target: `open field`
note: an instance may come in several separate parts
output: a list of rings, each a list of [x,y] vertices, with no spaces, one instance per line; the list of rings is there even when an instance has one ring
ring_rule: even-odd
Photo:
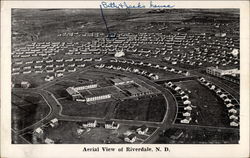
[[[36,94],[31,94],[27,92],[21,92],[23,93],[17,92],[13,92],[12,95],[12,105],[11,112],[13,117],[12,118],[12,128],[15,130],[20,130],[26,127],[31,125],[45,117],[49,112],[49,107],[45,101],[40,95]]]
[[[63,111],[62,109],[62,114],[65,115],[75,116],[88,117],[93,117],[102,118],[106,116],[107,112],[111,106],[114,102],[110,100],[111,101],[106,102],[102,102],[94,104],[88,104],[86,103],[73,101],[65,99],[63,99],[59,101],[62,105]]]
[[[165,100],[162,95],[157,95],[159,96],[145,97],[141,98],[143,99],[135,100],[137,99],[126,100],[119,103],[115,108],[115,115],[114,115],[116,119],[123,119],[134,120],[153,121],[159,122],[162,120],[166,110],[165,104],[166,104]]]

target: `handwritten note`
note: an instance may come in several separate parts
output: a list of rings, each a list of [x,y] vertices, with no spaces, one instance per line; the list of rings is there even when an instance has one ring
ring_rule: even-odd
[[[175,7],[175,5],[167,4],[157,4],[157,2],[150,1],[148,2],[139,2],[135,4],[131,4],[128,2],[109,2],[111,1],[107,2],[103,1],[102,3],[101,1],[101,7],[107,9],[135,9],[152,8],[158,8],[156,9],[165,8],[171,8]]]

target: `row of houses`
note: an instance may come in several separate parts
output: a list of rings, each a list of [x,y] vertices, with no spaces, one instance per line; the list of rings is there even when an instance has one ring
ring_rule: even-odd
[[[133,73],[141,75],[153,80],[158,80],[159,78],[159,76],[153,73],[148,72],[143,70],[138,69],[134,69],[130,67],[126,67],[125,69],[125,67],[117,66],[111,65],[113,64],[108,65],[104,64],[99,64],[101,65],[95,65],[95,68],[99,68],[100,69],[104,68],[108,69],[119,70],[129,72],[133,72]]]
[[[84,62],[93,61],[97,62],[102,60],[102,58],[92,59],[93,58],[85,59],[82,63],[81,61],[73,62],[79,59],[68,58],[70,59],[65,59],[66,62],[63,62],[63,59],[58,59],[55,60],[51,59],[45,60],[45,62],[41,60],[37,60],[40,62],[28,61],[31,62],[27,65],[22,66],[23,62],[17,61],[18,65],[12,66],[12,75],[26,74],[35,73],[39,74],[42,73],[53,73],[51,72],[59,73],[70,72],[74,72],[78,69],[76,68],[82,68],[86,66],[86,63]],[[27,62],[25,63],[26,64],[27,64]],[[60,60],[60,62],[58,61]],[[34,64],[31,64],[32,63]]]
[[[159,64],[153,64],[148,62],[136,61],[132,60],[118,59],[111,59],[110,62],[113,63],[118,63],[127,64],[131,65],[136,66],[148,67],[157,69],[161,70],[165,70],[166,71],[175,73],[180,74],[187,76],[189,75],[189,72],[185,70],[179,70],[175,68],[161,65]]]
[[[210,90],[214,92],[217,96],[219,98],[222,100],[225,106],[225,108],[227,108],[228,115],[230,122],[230,126],[234,127],[238,127],[240,125],[239,116],[239,104],[237,100],[229,93],[221,88],[212,83],[213,82],[206,81],[206,79],[202,77],[201,76],[198,80],[199,82]]]
[[[176,92],[174,94],[175,99],[176,98],[178,106],[178,113],[182,113],[182,114],[181,118],[180,123],[189,124],[191,122],[192,118],[191,113],[192,115],[192,107],[193,107],[189,98],[188,94],[178,86],[177,86],[171,82],[169,82],[164,84],[168,89],[169,87],[172,91]]]

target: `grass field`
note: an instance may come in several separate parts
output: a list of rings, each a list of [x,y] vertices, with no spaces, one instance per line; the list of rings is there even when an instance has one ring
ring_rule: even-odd
[[[59,101],[62,105],[63,109],[62,114],[67,115],[73,116],[90,117],[96,117],[101,118],[105,117],[109,108],[113,103],[114,102],[104,102],[93,104],[88,104],[86,103],[73,101],[65,99],[63,99]]]
[[[190,100],[192,102],[193,106],[198,106],[192,110],[192,115],[194,116],[193,120],[197,119],[199,125],[218,126],[228,126],[229,122],[229,120],[227,116],[227,113],[226,108],[222,101],[218,98],[216,96],[214,93],[194,80],[190,81],[180,82],[175,82],[176,85],[181,87],[184,90],[190,90],[192,94],[189,94]]]
[[[158,122],[162,120],[164,116],[166,109],[165,104],[166,104],[165,100],[162,95],[159,95],[155,97],[145,97],[138,100],[134,99],[126,100],[119,103],[118,104],[115,109],[114,117],[117,119],[139,120],[150,121],[154,121]]]
[[[33,94],[31,94],[27,92],[17,93],[18,92],[13,92],[12,95],[12,105],[11,109],[12,119],[12,128],[15,130],[19,130],[29,126],[40,120],[45,117],[48,113],[49,112],[49,108],[47,104],[40,95],[32,93]]]

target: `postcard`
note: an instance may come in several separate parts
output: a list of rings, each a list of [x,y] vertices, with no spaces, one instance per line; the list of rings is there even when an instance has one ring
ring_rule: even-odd
[[[26,157],[34,158],[53,157],[249,157],[249,1],[243,1],[103,1],[3,1],[1,7],[1,157]]]

